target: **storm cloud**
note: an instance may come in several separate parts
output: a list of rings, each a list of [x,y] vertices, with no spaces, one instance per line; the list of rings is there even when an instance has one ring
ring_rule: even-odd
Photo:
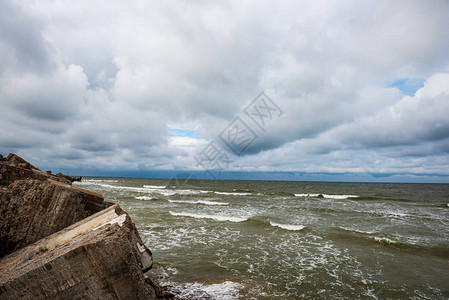
[[[373,174],[389,176],[418,176],[427,180],[449,181],[449,40],[447,36],[449,5],[446,1],[323,1],[308,1],[212,1],[208,2],[104,1],[43,1],[32,3],[21,1],[1,1],[0,9],[0,154],[18,153],[42,168],[52,167],[71,172],[102,170],[103,174],[108,171],[201,170],[194,157],[212,140],[228,151],[219,135],[237,117],[241,117],[258,137],[238,157],[229,151],[232,163],[227,167],[231,171],[292,172],[334,174]],[[282,110],[282,114],[269,120],[262,131],[243,111],[262,90]]]

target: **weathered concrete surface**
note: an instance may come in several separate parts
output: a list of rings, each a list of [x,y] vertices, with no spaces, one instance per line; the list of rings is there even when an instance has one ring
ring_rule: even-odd
[[[147,249],[141,240],[135,227],[128,215],[116,205],[114,205],[43,239],[35,243],[6,256],[0,260],[0,299],[157,299],[157,283],[144,278],[143,270],[149,269],[152,264],[151,252]]]
[[[68,176],[56,176],[40,171],[18,156],[11,154],[6,158],[1,158],[0,165],[0,257],[12,252],[64,228],[99,211],[101,207],[107,206],[104,202],[102,196],[89,191],[72,186]]]

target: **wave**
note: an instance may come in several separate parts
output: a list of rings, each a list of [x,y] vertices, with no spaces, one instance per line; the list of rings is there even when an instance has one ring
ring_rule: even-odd
[[[252,226],[269,227],[275,227],[291,231],[299,231],[303,230],[307,227],[306,226],[297,224],[287,224],[277,223],[269,220],[269,217],[266,217],[259,216],[255,217],[252,217],[247,220],[248,223],[254,225]]]
[[[358,198],[361,196],[355,195],[342,195],[324,194],[319,193],[317,194],[294,194],[295,196],[300,197],[304,197],[323,198],[340,200],[352,198]]]
[[[264,195],[271,196],[281,196],[294,197],[295,195],[295,194],[287,192],[266,192],[262,194],[264,194]],[[257,194],[260,195],[261,195],[261,194]]]
[[[113,189],[119,190],[144,193],[157,193],[161,194],[165,196],[170,196],[178,194],[183,195],[193,195],[209,193],[209,191],[196,190],[184,189],[186,190],[178,189],[171,189],[159,188],[155,188],[156,186],[131,187],[127,186],[121,186],[106,184],[100,184],[98,185],[104,188]]]
[[[356,229],[341,227],[334,227],[336,230],[344,232],[338,233],[333,233],[329,234],[330,238],[334,237],[341,238],[350,238],[350,239],[365,243],[373,243],[373,245],[377,245],[381,244],[388,247],[393,247],[397,249],[405,250],[410,251],[425,252],[434,255],[445,257],[449,257],[449,249],[444,245],[439,245],[435,244],[433,245],[418,243],[418,240],[410,237],[398,236],[393,237],[379,232],[365,231]],[[344,233],[345,232],[353,233],[352,234]]]
[[[411,216],[411,215],[404,213],[397,212],[387,211],[389,212],[384,212],[385,215],[393,217],[399,217],[401,218]]]
[[[238,217],[228,216],[212,215],[198,214],[182,212],[179,213],[170,211],[168,212],[173,216],[190,217],[198,219],[212,219],[218,221],[240,222],[244,222],[244,221],[248,220],[248,218]]]
[[[275,223],[270,221],[270,225],[272,226],[281,228],[287,230],[294,231],[298,231],[302,230],[307,227],[302,225],[283,224]]]
[[[387,244],[397,244],[400,242],[395,241],[385,237],[374,237],[374,240],[380,243]]]
[[[98,185],[98,184],[94,182],[86,181],[76,182],[76,181],[72,183],[75,185]]]
[[[216,205],[220,206],[229,205],[229,203],[223,202],[219,202],[203,200],[168,200],[169,202],[174,203],[180,203],[197,204],[212,205]]]
[[[254,191],[250,189],[233,189],[233,192],[239,192],[250,193],[254,193]]]
[[[82,182],[101,182],[116,183],[118,182],[118,180],[102,179],[83,179]]]
[[[165,184],[164,186],[150,185],[145,185],[142,187],[152,189],[164,189],[166,188]]]
[[[221,299],[232,300],[241,298],[240,291],[246,287],[243,284],[235,282],[229,281],[225,281],[221,283],[215,283],[207,285],[203,283],[187,283],[180,285],[171,285],[168,287],[169,291],[176,295],[178,299]]]
[[[134,198],[137,200],[144,200],[159,201],[166,201],[166,199],[156,198],[157,197],[142,196],[138,196]]]
[[[247,192],[220,192],[214,191],[215,194],[222,195],[228,195],[245,196],[250,195],[253,193]]]
[[[344,230],[346,231],[358,233],[362,234],[366,234],[371,235],[377,233],[373,231],[365,231],[357,229],[342,227],[335,227],[338,229]]]

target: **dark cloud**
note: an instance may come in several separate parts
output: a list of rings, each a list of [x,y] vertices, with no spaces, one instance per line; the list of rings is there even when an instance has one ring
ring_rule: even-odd
[[[449,4],[445,1],[348,1],[338,2],[323,0],[318,2],[300,1],[252,3],[247,2],[155,3],[136,1],[124,4],[118,1],[92,1],[27,3],[4,1],[0,4],[0,104],[0,152],[13,151],[46,164],[52,163],[66,169],[75,162],[81,168],[92,169],[92,164],[103,170],[198,169],[193,156],[212,140],[219,141],[218,136],[235,117],[245,116],[244,109],[263,89],[283,111],[282,117],[272,119],[263,131],[246,119],[259,138],[229,167],[234,170],[342,173],[404,174],[404,170],[418,174],[447,174],[448,152],[449,42],[447,38]],[[196,136],[186,137],[170,135],[170,129],[193,130]]]
[[[1,53],[3,57],[2,62],[0,62],[0,70],[7,71],[25,71],[32,70],[38,72],[43,72],[47,71],[53,67],[53,61],[51,55],[50,46],[45,40],[43,34],[45,24],[39,19],[28,13],[19,5],[13,2],[3,0],[0,4],[0,47],[3,51]]]

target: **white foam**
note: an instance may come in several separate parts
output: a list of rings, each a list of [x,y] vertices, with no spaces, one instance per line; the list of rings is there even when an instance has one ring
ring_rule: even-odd
[[[366,234],[370,235],[376,233],[372,231],[366,231],[355,229],[343,227],[338,227],[340,228],[347,231],[350,231],[362,234]]]
[[[137,187],[118,186],[107,184],[100,184],[101,187],[113,189],[125,190],[129,191],[144,192],[149,192],[150,190],[145,188]]]
[[[169,212],[172,216],[176,216],[189,217],[200,219],[212,219],[218,221],[240,222],[244,222],[249,218],[237,217],[229,216],[209,215],[201,214],[187,213],[183,212],[179,213],[170,211]]]
[[[144,185],[143,187],[145,188],[154,189],[163,189],[167,187],[165,186],[149,185]]]
[[[228,300],[235,299],[240,299],[239,290],[244,288],[245,287],[241,284],[235,282],[229,281],[225,281],[225,282],[214,284],[203,286],[202,289],[210,295],[216,299],[224,299]]]
[[[102,179],[83,179],[82,182],[105,182],[114,183],[118,182],[118,180],[114,180]]]
[[[213,193],[221,195],[230,195],[243,196],[250,195],[253,193],[245,192],[218,192],[216,191]]]
[[[168,200],[169,202],[174,203],[179,203],[196,204],[213,205],[229,205],[229,203],[222,202],[218,202],[203,200]]]
[[[197,202],[202,204],[209,205],[218,205],[222,206],[225,205],[229,205],[229,203],[223,202],[208,201],[206,200],[198,200]]]
[[[408,214],[397,212],[387,212],[387,215],[395,217],[406,217],[410,215]]]
[[[320,194],[294,194],[295,196],[300,197],[316,197]]]
[[[380,237],[374,237],[374,241],[375,240],[378,242],[392,244],[396,244],[397,242],[392,240],[388,238]]]
[[[140,200],[151,200],[155,199],[153,197],[145,196],[139,196],[135,197],[135,199]]]
[[[318,197],[321,195],[324,197],[322,198],[341,200],[351,198],[358,198],[361,196],[355,195],[341,195],[325,194],[295,194],[295,196],[300,197]]]
[[[209,191],[193,190],[186,189],[186,190],[175,189],[155,188],[156,186],[131,187],[125,186],[119,186],[107,184],[98,184],[102,187],[112,189],[116,189],[125,191],[129,191],[145,193],[158,193],[167,196],[171,196],[177,194],[197,194],[206,193]]]
[[[240,290],[245,287],[241,284],[236,282],[228,281],[223,281],[225,282],[206,285],[198,282],[185,284],[181,289],[175,287],[171,287],[181,299],[209,299],[211,296],[213,300],[214,299],[232,300],[240,298]]]
[[[272,226],[281,228],[286,230],[295,231],[299,231],[305,228],[306,226],[301,225],[283,224],[275,223],[270,221],[270,225]]]
[[[353,198],[357,198],[360,196],[354,195],[333,195],[323,194],[324,199],[325,198],[334,199],[344,199]]]

